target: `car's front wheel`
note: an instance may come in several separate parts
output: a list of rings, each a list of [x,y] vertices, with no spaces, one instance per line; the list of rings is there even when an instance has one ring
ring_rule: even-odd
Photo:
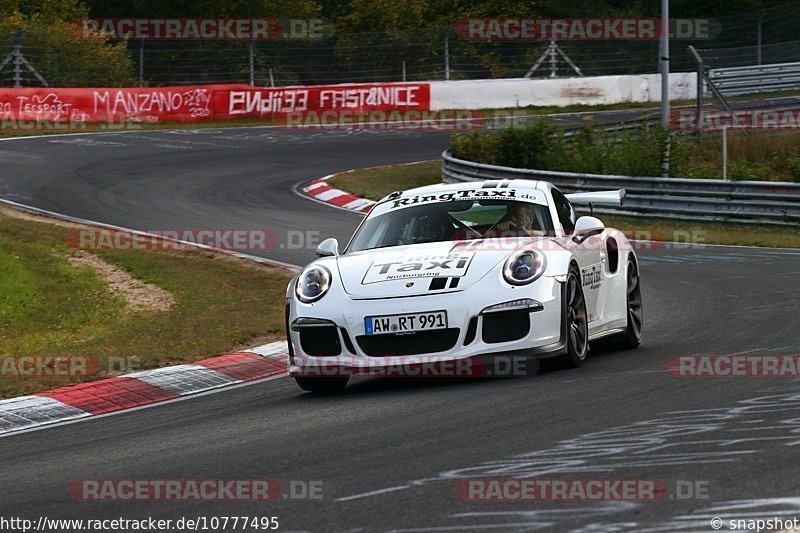
[[[304,390],[311,392],[325,392],[330,393],[342,391],[346,386],[350,378],[346,376],[326,377],[306,377],[296,376],[295,379],[298,385]]]
[[[575,368],[580,366],[585,359],[588,351],[588,321],[585,300],[582,288],[581,279],[577,267],[573,266],[568,275],[566,289],[565,316],[561,319],[566,321],[566,334],[567,338],[566,353],[554,358],[554,363],[558,366],[564,368]]]

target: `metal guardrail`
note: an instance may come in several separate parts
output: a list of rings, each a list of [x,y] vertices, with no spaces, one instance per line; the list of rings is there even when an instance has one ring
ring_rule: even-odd
[[[565,193],[625,189],[627,194],[622,208],[610,209],[606,206],[596,211],[654,218],[679,218],[685,220],[723,220],[732,222],[777,224],[782,225],[800,225],[800,183],[745,181],[734,181],[648,177],[635,177],[572,173],[523,169],[481,164],[451,157],[449,150],[442,154],[443,163],[442,169],[444,183],[476,181],[491,179],[529,179],[550,181]]]
[[[789,63],[709,69],[708,78],[723,96],[732,96],[762,92],[768,92],[800,88],[800,62]]]

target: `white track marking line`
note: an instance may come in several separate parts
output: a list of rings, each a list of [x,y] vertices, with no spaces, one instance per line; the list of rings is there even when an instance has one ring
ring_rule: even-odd
[[[358,494],[334,499],[335,502],[342,502],[355,500],[381,494],[399,491],[411,488],[411,485],[404,485],[400,486],[396,486],[365,493]]]

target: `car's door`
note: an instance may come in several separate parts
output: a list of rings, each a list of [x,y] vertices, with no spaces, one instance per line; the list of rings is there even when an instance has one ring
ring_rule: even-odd
[[[601,236],[597,235],[589,237],[583,240],[574,240],[572,236],[577,218],[577,214],[574,208],[565,196],[558,189],[553,188],[551,192],[556,215],[564,235],[560,239],[566,248],[573,252],[579,264],[581,280],[585,298],[590,332],[596,326],[600,326],[603,301],[603,288],[605,277],[603,266],[605,258]]]

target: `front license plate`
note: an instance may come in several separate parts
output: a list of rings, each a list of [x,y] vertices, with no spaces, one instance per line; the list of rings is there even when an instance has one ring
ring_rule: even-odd
[[[433,311],[435,312],[383,316],[365,317],[365,327],[366,335],[373,335],[399,333],[407,333],[440,329],[447,329],[447,316],[446,311]]]

